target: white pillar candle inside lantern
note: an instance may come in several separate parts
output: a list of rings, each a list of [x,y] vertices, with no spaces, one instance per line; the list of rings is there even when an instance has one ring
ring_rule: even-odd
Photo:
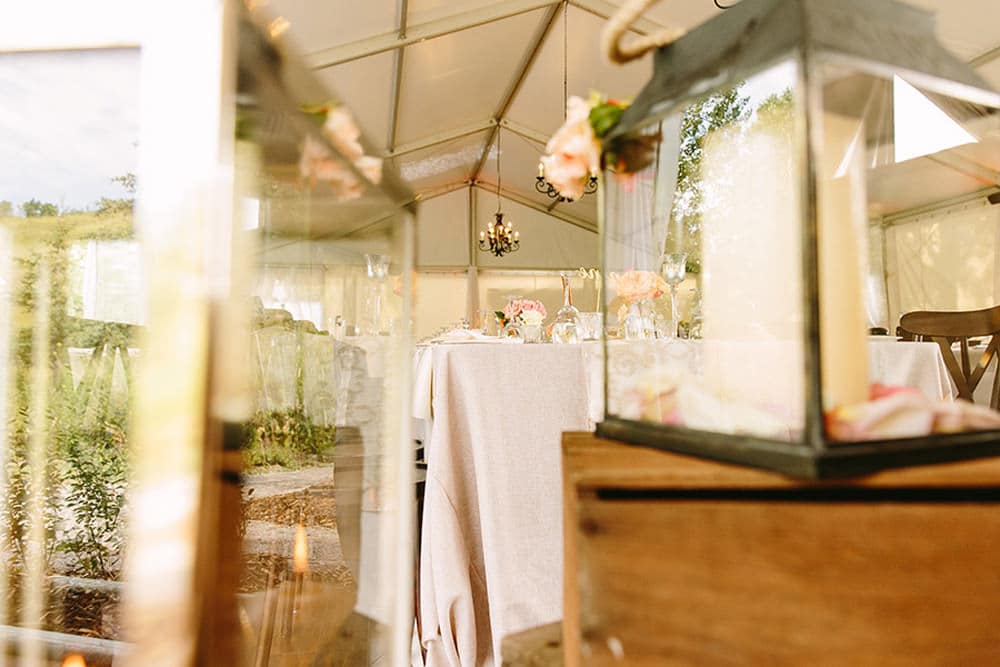
[[[866,321],[863,299],[864,263],[867,257],[864,163],[865,143],[864,124],[859,120],[826,112],[821,119],[823,142],[817,186],[817,215],[821,360],[821,373],[824,410],[867,401],[868,383]]]

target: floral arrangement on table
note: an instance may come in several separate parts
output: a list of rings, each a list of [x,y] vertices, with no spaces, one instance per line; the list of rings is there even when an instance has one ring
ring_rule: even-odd
[[[657,298],[665,293],[668,287],[664,279],[655,272],[642,270],[630,270],[620,274],[616,273],[611,274],[617,295],[629,305],[640,301]]]
[[[537,310],[524,310],[519,317],[523,325],[536,326],[541,326],[545,316],[543,313]]]
[[[511,300],[502,310],[494,312],[497,318],[501,327],[514,323],[521,324],[533,324],[540,325],[547,315],[547,311],[542,303],[536,300]]]
[[[668,286],[662,277],[655,272],[642,270],[630,270],[623,273],[611,273],[612,284],[619,299],[621,299],[621,304],[618,310],[618,322],[624,321],[629,312],[630,307],[660,297],[668,290]]]
[[[331,102],[325,104],[303,107],[304,112],[314,115],[321,124],[321,134],[345,159],[349,160],[353,168],[334,155],[323,142],[310,135],[306,135],[299,162],[300,176],[309,183],[310,188],[315,187],[317,182],[326,182],[341,201],[361,197],[365,187],[358,177],[358,172],[374,185],[380,183],[382,178],[382,158],[365,155],[360,140],[361,132],[349,110],[342,105]]]
[[[392,282],[393,287],[392,292],[394,296],[402,296],[403,290],[403,277],[401,274],[393,277]],[[411,295],[415,298],[417,287],[417,271],[412,271],[410,275],[410,281]]]
[[[546,154],[541,159],[546,180],[556,188],[562,196],[570,200],[582,198],[588,180],[599,173],[603,167],[613,168],[619,177],[628,183],[631,175],[651,163],[660,134],[653,134],[624,138],[604,147],[602,155],[602,140],[619,121],[631,102],[607,98],[593,91],[587,100],[574,96],[568,98],[565,121],[546,144]]]

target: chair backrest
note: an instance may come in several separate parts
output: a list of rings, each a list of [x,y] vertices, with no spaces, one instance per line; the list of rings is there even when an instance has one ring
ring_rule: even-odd
[[[940,348],[946,365],[959,393],[959,397],[972,401],[974,392],[989,365],[997,355],[1000,344],[1000,305],[991,308],[972,311],[916,311],[905,314],[901,317],[898,331],[904,332],[903,338],[936,342]],[[989,341],[973,369],[969,357],[969,339],[989,337]],[[1000,371],[995,374],[989,405],[995,409],[1000,409]],[[952,350],[952,345],[955,341],[960,343],[959,360]]]

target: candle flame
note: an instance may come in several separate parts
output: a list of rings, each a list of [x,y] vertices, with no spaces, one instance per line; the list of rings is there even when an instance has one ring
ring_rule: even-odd
[[[73,653],[67,655],[62,662],[62,667],[86,667],[86,662],[80,654]]]
[[[293,549],[293,573],[300,574],[308,571],[308,551],[307,536],[305,528],[302,524],[298,524],[296,528]]]

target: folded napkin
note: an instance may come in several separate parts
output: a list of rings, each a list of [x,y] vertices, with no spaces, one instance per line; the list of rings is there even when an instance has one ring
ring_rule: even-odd
[[[432,339],[430,342],[435,343],[464,342],[496,342],[498,338],[485,335],[480,330],[464,329],[454,329]]]

